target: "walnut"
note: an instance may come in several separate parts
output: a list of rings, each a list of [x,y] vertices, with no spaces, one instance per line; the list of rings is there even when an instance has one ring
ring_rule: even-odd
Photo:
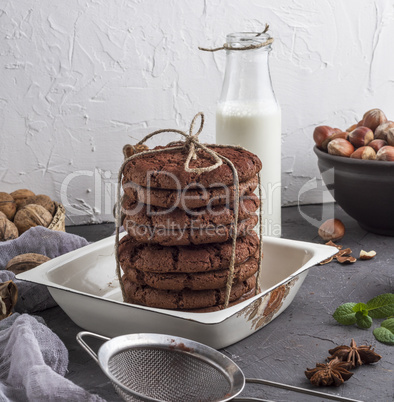
[[[14,216],[16,212],[16,204],[13,198],[10,194],[4,192],[0,192],[0,211],[4,213],[7,217],[9,220],[13,220]]]
[[[14,223],[7,219],[7,218],[4,214],[0,212],[0,241],[5,241],[15,239],[18,237],[18,230]]]
[[[21,203],[29,197],[35,196],[35,193],[27,189],[19,189],[9,194],[13,197],[14,201],[15,199],[17,209],[19,209]]]
[[[5,269],[17,274],[24,272],[36,267],[45,262],[50,260],[50,258],[46,256],[41,254],[31,253],[22,254],[15,257],[10,260],[6,265]]]
[[[18,296],[18,291],[17,287],[13,281],[8,281],[0,284],[0,321],[10,316],[17,302]]]
[[[35,204],[29,204],[24,207],[17,212],[15,216],[14,222],[19,231],[19,234],[21,234],[28,230],[29,228],[37,226],[41,226],[48,227],[52,220],[52,216],[43,206]]]
[[[43,207],[48,211],[50,212],[52,216],[54,215],[56,208],[55,204],[48,195],[37,195],[35,196],[29,197],[22,202],[21,203],[19,207],[19,209],[23,208],[27,205],[34,204],[39,205]]]

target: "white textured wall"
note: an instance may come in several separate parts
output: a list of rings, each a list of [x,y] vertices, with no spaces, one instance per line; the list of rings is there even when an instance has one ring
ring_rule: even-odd
[[[312,132],[315,125],[328,124],[345,128],[357,120],[365,110],[379,106],[394,120],[394,2],[387,0],[305,0],[247,0],[120,1],[96,0],[89,1],[67,0],[0,0],[0,168],[1,192],[27,187],[38,193],[45,193],[60,201],[60,188],[69,182],[69,223],[97,222],[111,217],[115,178],[122,159],[121,149],[125,143],[135,141],[154,129],[173,127],[186,128],[196,111],[204,111],[207,117],[203,140],[214,141],[214,113],[224,71],[225,52],[210,54],[198,51],[197,46],[221,45],[227,33],[235,31],[260,30],[269,22],[275,41],[271,55],[271,67],[275,90],[282,107],[283,119],[283,205],[296,204],[300,188],[318,173],[312,147]],[[303,196],[303,202],[319,202],[318,193],[313,191]]]

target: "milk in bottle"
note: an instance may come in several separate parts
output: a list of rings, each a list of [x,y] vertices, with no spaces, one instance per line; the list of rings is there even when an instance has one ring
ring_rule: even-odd
[[[271,46],[269,44],[260,47],[244,50],[227,49],[227,59],[225,76],[221,96],[217,106],[216,119],[216,143],[225,144],[239,145],[258,155],[263,165],[261,175],[263,191],[263,217],[264,235],[281,237],[281,110],[273,91],[269,72],[268,57]],[[227,36],[227,43],[236,49],[256,44],[266,43],[270,37],[266,34],[257,35],[256,33],[235,33]]]

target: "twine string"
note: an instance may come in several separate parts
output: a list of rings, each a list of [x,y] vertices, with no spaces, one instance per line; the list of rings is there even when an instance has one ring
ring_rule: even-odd
[[[190,126],[189,133],[175,129],[163,129],[154,131],[146,136],[134,146],[131,147],[135,153],[129,157],[125,158],[118,172],[117,199],[115,214],[115,221],[116,225],[115,238],[116,273],[119,281],[123,299],[125,301],[126,297],[118,255],[120,228],[122,224],[121,219],[121,192],[123,171],[125,167],[131,160],[145,156],[165,152],[174,152],[188,149],[188,154],[184,166],[186,172],[199,174],[211,171],[222,165],[223,161],[230,166],[233,173],[233,180],[235,189],[234,222],[231,233],[232,243],[232,250],[228,276],[226,284],[226,291],[224,307],[228,308],[234,277],[234,273],[236,254],[236,244],[238,227],[239,197],[239,178],[237,170],[232,162],[227,158],[208,148],[212,146],[219,148],[230,147],[236,149],[245,149],[239,146],[223,145],[214,144],[210,145],[201,144],[197,138],[202,131],[204,123],[204,116],[201,111],[194,116]],[[170,132],[179,134],[186,138],[184,142],[174,142],[161,149],[156,149],[139,152],[138,147],[154,136],[166,132]],[[190,160],[198,158],[197,149],[200,149],[209,154],[215,163],[206,167],[196,168],[198,167],[190,168]],[[262,199],[261,188],[259,193],[260,201],[260,248],[262,243],[262,218],[261,220]],[[194,135],[193,133],[194,126],[198,117],[200,117],[200,127]],[[258,266],[260,272],[262,261],[262,254],[260,251]],[[256,283],[255,294],[259,293],[258,292],[257,276]],[[173,144],[175,146],[168,147]]]
[[[215,48],[210,48],[198,47],[199,50],[204,51],[210,52],[214,52],[222,50],[230,50],[241,51],[255,49],[270,45],[274,42],[274,38],[270,38],[263,42],[255,44],[251,44],[247,46],[239,47],[233,47],[232,44],[228,43],[224,43],[223,46]],[[266,24],[265,29],[261,32],[255,35],[258,37],[263,34],[267,32],[269,28],[269,24]]]
[[[256,277],[256,281],[255,294],[256,296],[260,291],[260,275],[262,270],[263,250],[263,219],[262,204],[261,206],[262,200],[262,192],[263,194],[262,187],[261,174],[259,171],[258,176],[258,192],[260,201],[259,216],[259,238],[260,238],[258,254],[258,269]]]

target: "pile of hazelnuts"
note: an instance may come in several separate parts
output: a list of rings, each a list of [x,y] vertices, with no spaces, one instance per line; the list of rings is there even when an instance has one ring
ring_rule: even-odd
[[[327,126],[320,126],[316,127],[313,134],[313,138],[318,148],[332,155],[368,160],[390,161],[394,161],[394,122],[388,120],[382,110],[378,109],[373,109],[366,112],[361,120],[344,131],[338,128],[334,128]]]

